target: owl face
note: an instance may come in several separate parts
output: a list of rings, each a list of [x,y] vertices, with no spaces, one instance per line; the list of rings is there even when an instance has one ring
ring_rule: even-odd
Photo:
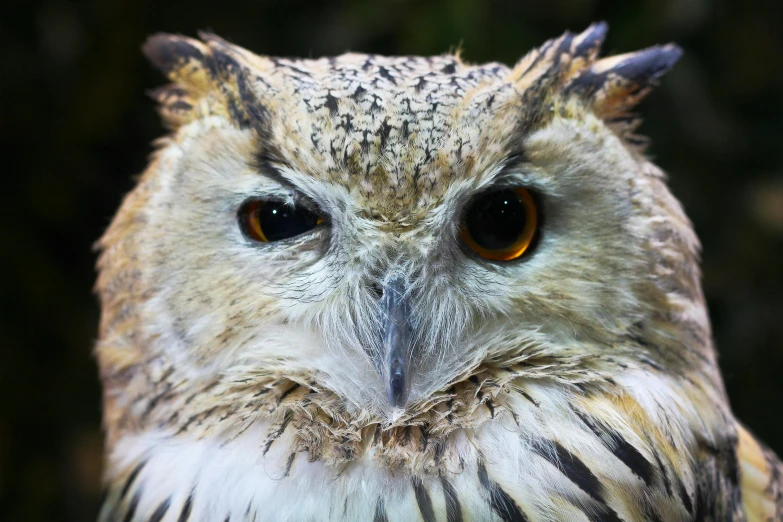
[[[457,57],[389,58],[367,55],[296,61],[260,57],[208,35],[205,42],[163,35],[150,40],[145,52],[175,83],[156,92],[165,121],[176,131],[162,143],[149,170],[126,201],[103,242],[104,338],[133,335],[151,360],[162,357],[194,383],[223,373],[238,379],[266,372],[333,392],[347,406],[385,419],[427,403],[432,394],[469,375],[479,366],[527,362],[554,379],[576,382],[599,370],[607,358],[637,362],[640,339],[654,334],[669,339],[677,328],[703,335],[703,316],[677,303],[700,301],[695,239],[685,217],[665,187],[661,173],[639,153],[627,112],[679,55],[673,46],[601,60],[595,59],[606,28],[597,24],[580,35],[567,34],[530,53],[513,70],[498,64],[468,66]],[[688,366],[690,356],[665,354],[659,364]],[[130,334],[123,329],[130,316],[143,327]]]

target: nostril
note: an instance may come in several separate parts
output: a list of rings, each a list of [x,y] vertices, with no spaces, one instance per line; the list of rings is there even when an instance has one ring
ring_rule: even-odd
[[[383,288],[379,283],[375,282],[369,285],[369,287],[370,291],[374,294],[377,299],[381,299],[383,296]]]

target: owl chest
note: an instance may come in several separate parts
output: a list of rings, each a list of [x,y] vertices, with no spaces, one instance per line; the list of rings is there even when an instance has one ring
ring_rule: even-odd
[[[482,520],[491,521],[507,519],[495,514],[475,465],[467,439],[461,438],[453,449],[456,461],[445,455],[442,472],[414,473],[400,469],[389,469],[372,448],[358,458],[341,464],[328,463],[305,452],[293,450],[296,446],[292,436],[283,435],[271,445],[264,436],[268,427],[259,424],[229,443],[208,439],[181,441],[150,435],[124,438],[117,446],[112,464],[120,471],[113,482],[99,520],[256,521],[351,521],[355,520],[400,521],[418,520],[433,521]]]
[[[616,469],[601,468],[599,462],[583,460],[561,446],[561,455],[545,455],[505,426],[497,425],[472,433],[466,431],[455,434],[443,452],[441,468],[419,472],[388,468],[370,450],[352,461],[339,465],[329,464],[295,448],[294,438],[283,436],[268,448],[262,436],[263,426],[254,427],[230,442],[207,439],[182,441],[156,434],[127,438],[119,443],[112,464],[123,471],[113,482],[101,519],[114,520],[350,521],[355,520],[449,522],[459,521],[656,520],[688,520],[680,502],[618,463],[603,462]],[[659,506],[644,505],[643,499],[658,497]],[[615,479],[606,481],[608,471]]]

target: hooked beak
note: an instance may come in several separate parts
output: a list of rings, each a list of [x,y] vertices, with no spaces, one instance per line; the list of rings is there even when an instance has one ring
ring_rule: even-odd
[[[410,307],[409,298],[405,291],[405,280],[399,276],[394,276],[385,283],[383,291],[383,303],[382,307],[385,314],[383,342],[383,350],[386,373],[385,377],[387,396],[392,407],[404,407],[408,398],[410,390],[411,371],[410,364],[413,353],[413,331],[410,321]]]

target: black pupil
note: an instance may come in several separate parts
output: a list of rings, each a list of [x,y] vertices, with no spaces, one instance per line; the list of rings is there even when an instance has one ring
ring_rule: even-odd
[[[472,239],[481,247],[492,250],[500,250],[512,246],[520,237],[525,230],[526,220],[525,204],[521,196],[512,190],[500,190],[479,197],[468,210],[465,220],[465,224]]]
[[[318,216],[304,208],[293,207],[283,202],[275,201],[270,201],[264,203],[256,210],[261,228],[268,241],[276,241],[296,236],[314,228],[318,223]]]

